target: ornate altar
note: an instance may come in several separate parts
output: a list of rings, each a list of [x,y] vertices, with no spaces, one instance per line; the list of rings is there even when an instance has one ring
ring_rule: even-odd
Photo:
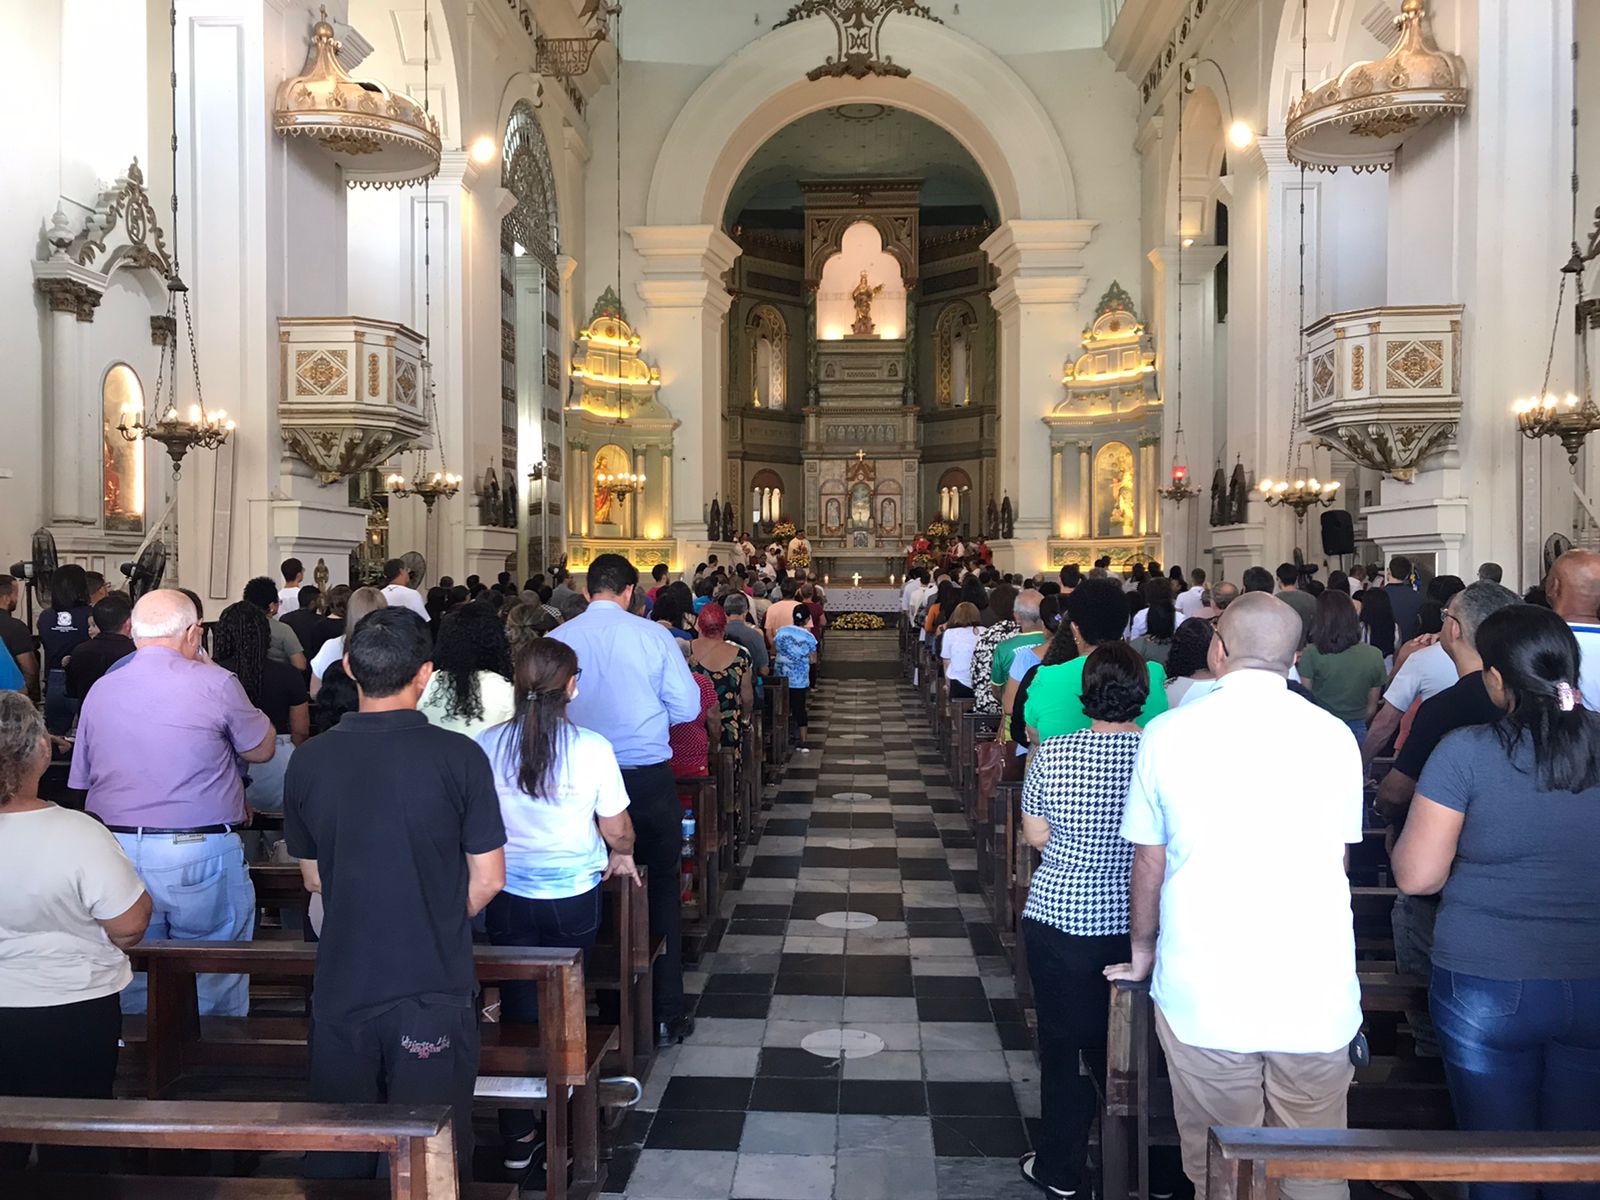
[[[1159,555],[1160,514],[1159,477],[1162,400],[1156,381],[1154,345],[1127,292],[1114,281],[1097,306],[1095,317],[1082,336],[1079,355],[1064,365],[1062,382],[1065,396],[1044,419],[1051,442],[1052,533],[1048,543],[1052,565],[1086,564],[1108,554],[1117,566],[1148,560]]]

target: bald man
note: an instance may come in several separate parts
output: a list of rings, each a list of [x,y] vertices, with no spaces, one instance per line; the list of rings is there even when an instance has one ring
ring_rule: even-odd
[[[91,687],[81,710],[68,786],[88,791],[86,810],[106,824],[136,868],[155,906],[146,937],[152,939],[238,941],[252,938],[256,897],[237,830],[248,823],[242,778],[235,759],[266,763],[275,752],[275,730],[269,718],[252,704],[234,674],[198,656],[202,631],[193,603],[181,591],[160,589],[144,594],[134,606],[130,624],[136,651]],[[203,975],[197,980],[201,1015],[244,1016],[248,1009],[248,979],[241,975]],[[140,973],[122,994],[123,1012],[145,1011],[145,977]]]
[[[1219,619],[1207,660],[1219,682],[1210,694],[1148,723],[1129,790],[1121,834],[1137,847],[1131,886],[1130,963],[1105,968],[1108,979],[1141,980],[1152,974],[1157,1027],[1169,1064],[1185,1172],[1206,1200],[1206,1131],[1218,1125],[1344,1128],[1352,1069],[1348,1049],[1361,1024],[1349,886],[1344,868],[1347,845],[1362,839],[1363,793],[1359,747],[1341,720],[1287,689],[1287,676],[1304,629],[1297,612],[1268,593],[1247,593],[1230,604]],[[1349,1190],[1343,1181],[1283,1180],[1285,1200],[1345,1200]]]
[[[1569,550],[1556,560],[1546,581],[1546,594],[1551,606],[1571,627],[1580,647],[1580,687],[1585,707],[1600,713],[1600,553],[1586,550]]]

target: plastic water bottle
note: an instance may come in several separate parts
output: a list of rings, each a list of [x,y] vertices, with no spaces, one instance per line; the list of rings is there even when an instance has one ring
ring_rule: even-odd
[[[681,821],[682,841],[682,857],[686,859],[692,859],[696,851],[696,841],[697,825],[696,820],[692,813],[686,811]]]

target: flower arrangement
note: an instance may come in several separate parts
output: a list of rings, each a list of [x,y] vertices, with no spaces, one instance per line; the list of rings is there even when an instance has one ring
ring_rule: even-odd
[[[772,534],[773,539],[780,539],[786,542],[794,537],[797,531],[794,523],[786,517],[773,527]]]
[[[855,631],[878,631],[885,628],[884,618],[875,614],[860,612],[850,612],[829,621],[829,628],[834,630]]]
[[[949,524],[943,521],[933,521],[928,526],[926,530],[926,536],[932,539],[943,538],[948,537],[951,531]]]
[[[919,567],[931,569],[937,566],[937,559],[931,554],[925,552],[914,555],[911,560],[912,567],[915,568]]]
[[[788,557],[788,565],[791,570],[796,569],[808,569],[811,565],[811,556],[803,551],[800,551]]]

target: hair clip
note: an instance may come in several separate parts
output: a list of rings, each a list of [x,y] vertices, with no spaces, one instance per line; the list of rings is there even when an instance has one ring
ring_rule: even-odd
[[[1562,680],[1557,683],[1556,689],[1559,708],[1564,712],[1572,711],[1576,705],[1574,690],[1571,684],[1567,680]]]

